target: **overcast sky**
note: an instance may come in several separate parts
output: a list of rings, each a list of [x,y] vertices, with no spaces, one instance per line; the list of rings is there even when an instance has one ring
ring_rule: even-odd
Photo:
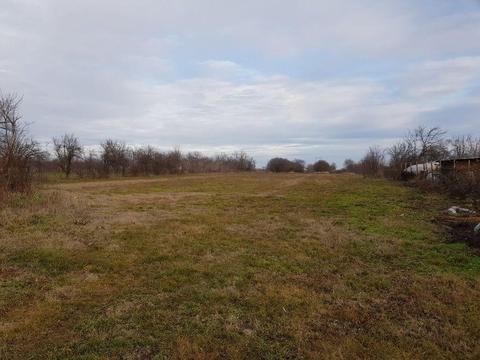
[[[255,156],[261,166],[272,155],[304,159],[309,162],[322,158],[342,164],[346,157],[358,159],[370,144],[388,145],[408,129],[421,124],[441,126],[450,132],[480,135],[480,0],[317,0],[313,1],[261,0],[88,0],[76,1],[54,0],[0,0],[0,90],[24,95],[23,112],[35,138],[43,142],[67,132],[76,134],[86,146],[97,144],[107,137],[121,139],[132,145],[151,144],[164,148],[179,146],[184,150],[198,150],[208,152],[244,150]]]

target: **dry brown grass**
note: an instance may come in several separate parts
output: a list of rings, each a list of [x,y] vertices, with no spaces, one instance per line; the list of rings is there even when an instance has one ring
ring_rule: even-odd
[[[475,251],[459,244],[446,244],[431,220],[443,203],[442,198],[392,184],[348,175],[326,175],[217,174],[201,176],[166,177],[155,179],[62,184],[50,186],[31,198],[11,198],[8,207],[0,209],[0,316],[0,354],[2,359],[47,358],[115,358],[136,359],[175,358],[185,359],[302,358],[471,358],[480,355],[477,339],[480,332],[480,261]]]

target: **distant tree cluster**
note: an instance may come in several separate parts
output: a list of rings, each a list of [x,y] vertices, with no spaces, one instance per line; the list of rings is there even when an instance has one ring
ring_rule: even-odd
[[[324,160],[319,160],[316,162],[307,166],[304,160],[296,159],[292,161],[285,158],[273,158],[267,163],[266,170],[272,172],[294,172],[298,173],[309,172],[331,172],[336,170],[336,167],[335,163],[330,164]]]
[[[79,144],[79,140],[72,135],[64,135],[60,141],[54,138],[55,150],[55,157],[49,161],[55,165],[68,177],[72,171],[78,176],[84,178],[96,178],[114,176],[142,176],[166,174],[198,173],[217,172],[250,171],[255,170],[255,161],[244,152],[238,152],[231,154],[222,154],[211,157],[206,156],[198,152],[183,153],[178,149],[163,152],[150,145],[139,147],[132,147],[119,140],[108,139],[101,143],[99,151],[86,151]]]
[[[314,163],[308,166],[307,169],[310,172],[332,172],[336,170],[336,164],[334,163],[328,163],[327,161],[323,160],[319,160]]]
[[[267,163],[266,170],[273,172],[304,172],[305,164],[303,161],[299,160],[290,161],[290,160],[283,158],[273,158]]]

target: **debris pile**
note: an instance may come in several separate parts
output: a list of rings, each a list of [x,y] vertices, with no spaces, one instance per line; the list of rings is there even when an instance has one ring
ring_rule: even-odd
[[[449,215],[456,216],[463,216],[474,215],[477,213],[473,210],[472,210],[456,206],[451,206],[447,211]]]
[[[479,225],[478,223],[474,229],[474,231],[475,235],[480,236],[480,222]]]
[[[446,212],[446,214],[441,216],[438,220],[441,223],[448,226],[450,238],[451,242],[462,242],[475,247],[480,248],[480,215],[478,215],[476,211],[456,206],[451,206]]]

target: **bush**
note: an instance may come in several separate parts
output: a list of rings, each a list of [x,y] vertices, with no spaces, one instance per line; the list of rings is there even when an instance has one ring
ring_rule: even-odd
[[[316,162],[311,166],[312,171],[317,172],[325,172],[334,171],[336,167],[337,166],[334,167],[324,160],[320,160]]]
[[[479,200],[480,198],[480,177],[469,174],[465,174],[457,172],[450,174],[441,176],[440,180],[440,184],[441,188],[448,192],[452,196],[462,198],[471,198]]]
[[[268,163],[266,169],[267,171],[276,172],[304,172],[304,162],[300,160],[292,161],[289,160],[284,158],[272,158]]]

